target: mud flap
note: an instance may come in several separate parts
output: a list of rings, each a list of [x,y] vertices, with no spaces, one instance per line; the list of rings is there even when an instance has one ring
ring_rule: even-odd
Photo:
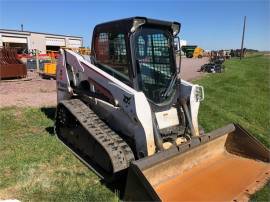
[[[124,200],[129,201],[133,200],[138,201],[235,201],[248,200],[249,196],[264,185],[269,180],[270,172],[270,154],[269,150],[240,126],[236,124],[231,124],[199,137],[194,138],[192,141],[177,147],[160,152],[152,156],[133,162],[129,169],[125,193]]]

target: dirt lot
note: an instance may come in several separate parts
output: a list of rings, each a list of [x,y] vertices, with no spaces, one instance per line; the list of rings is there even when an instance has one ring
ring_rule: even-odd
[[[181,68],[180,74],[182,79],[189,81],[200,78],[204,73],[198,71],[202,65],[208,63],[208,58],[206,57],[199,59],[188,58],[182,57]]]
[[[33,106],[31,107],[52,106],[56,106],[56,84],[55,80],[48,80],[42,79],[37,76],[33,73],[29,73],[28,78],[20,80],[0,81],[0,107],[16,106],[20,107]],[[203,73],[197,71],[201,66],[207,62],[207,58],[200,59],[196,59],[182,58],[181,77],[186,80],[190,81],[197,78],[202,77]]]
[[[56,105],[56,84],[55,80],[48,80],[42,79],[32,73],[28,73],[28,78],[19,80],[8,80],[0,81],[0,107],[16,106],[21,107],[31,106],[35,107],[48,106],[52,106]]]

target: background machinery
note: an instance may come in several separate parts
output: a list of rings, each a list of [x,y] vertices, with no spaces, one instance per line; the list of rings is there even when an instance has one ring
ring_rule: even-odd
[[[27,75],[27,71],[26,67],[16,56],[17,49],[15,48],[7,48],[3,47],[5,48],[0,48],[0,80],[4,79],[19,78],[25,78]]]
[[[198,47],[196,47],[193,54],[193,58],[202,58],[204,53],[204,50],[202,48]]]
[[[44,66],[43,71],[39,72],[39,75],[43,78],[48,78],[52,79],[51,78],[55,79],[56,77],[56,68],[58,53],[58,51],[47,51],[47,55],[49,59],[50,62],[46,63],[44,63]]]
[[[204,98],[203,87],[181,80],[173,46],[174,40],[180,30],[180,24],[176,22],[170,22],[138,17],[109,22],[97,25],[93,32],[91,55],[89,60],[70,50],[61,50],[57,67],[57,96],[58,102],[56,114],[55,130],[58,137],[74,154],[98,175],[106,180],[113,180],[127,173],[124,200],[161,200],[165,201],[198,200],[210,201],[225,200],[241,200],[263,185],[268,178],[269,170],[269,151],[251,135],[240,126],[234,123],[206,134],[199,127],[197,117],[200,103]]]
[[[203,56],[204,50],[196,45],[185,45],[187,46],[182,46],[181,48],[182,50],[185,54],[187,58],[202,58]]]
[[[185,45],[187,46],[182,46],[181,49],[185,54],[187,58],[192,58],[193,56],[194,51],[197,47],[197,45]]]

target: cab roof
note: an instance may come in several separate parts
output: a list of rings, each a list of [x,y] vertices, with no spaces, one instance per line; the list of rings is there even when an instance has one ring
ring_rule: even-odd
[[[172,32],[172,25],[175,24],[179,24],[177,25],[181,26],[181,24],[177,22],[166,21],[142,17],[136,16],[138,17],[133,17],[122,19],[111,21],[99,24],[95,26],[94,30],[94,34],[93,37],[96,33],[107,32],[122,32],[126,33],[130,32],[131,29],[133,25],[134,20],[139,19],[143,19],[145,20],[145,24],[143,25],[147,25],[151,27],[163,27],[163,29],[166,29]]]

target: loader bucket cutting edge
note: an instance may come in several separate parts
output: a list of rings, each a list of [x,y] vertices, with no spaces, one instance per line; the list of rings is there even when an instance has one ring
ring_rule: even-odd
[[[152,156],[133,162],[129,169],[125,193],[124,200],[148,201],[152,200],[157,201],[237,201],[248,200],[249,196],[264,185],[269,180],[270,172],[270,154],[269,150],[240,126],[236,124],[231,124],[194,139],[190,142],[171,149],[160,152]]]

